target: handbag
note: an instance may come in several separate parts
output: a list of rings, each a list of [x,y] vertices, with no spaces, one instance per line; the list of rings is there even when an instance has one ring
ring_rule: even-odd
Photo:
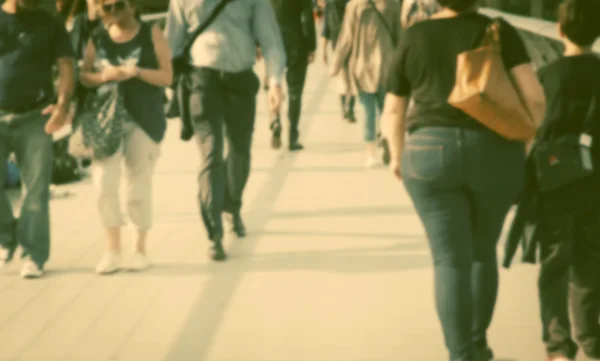
[[[512,77],[505,68],[501,53],[500,33],[501,19],[494,19],[486,31],[480,47],[470,51],[463,52],[457,56],[456,83],[448,99],[448,103],[464,112],[501,136],[509,140],[524,141],[530,140],[535,136],[536,128],[530,114],[514,84]]]
[[[125,108],[123,97],[119,90],[119,83],[109,83],[103,85],[94,92],[89,94],[86,99],[82,110],[77,116],[78,127],[71,136],[69,140],[69,152],[74,156],[80,158],[92,158],[95,160],[103,160],[115,154],[121,146],[123,134],[123,125],[125,121],[133,121],[131,117]]]
[[[543,192],[551,191],[571,185],[575,185],[589,177],[595,172],[591,150],[593,139],[592,135],[595,129],[597,120],[594,116],[596,109],[596,99],[592,96],[592,100],[583,123],[583,132],[568,134],[535,143],[532,153],[538,189]]]
[[[189,114],[186,106],[189,95],[186,89],[186,77],[195,69],[189,63],[190,51],[197,37],[208,28],[208,27],[217,17],[231,0],[221,0],[213,10],[208,17],[191,35],[180,54],[172,59],[173,79],[172,91],[170,95],[165,94],[165,113],[167,118],[181,118],[182,124],[181,139],[186,141],[191,139],[194,133]]]

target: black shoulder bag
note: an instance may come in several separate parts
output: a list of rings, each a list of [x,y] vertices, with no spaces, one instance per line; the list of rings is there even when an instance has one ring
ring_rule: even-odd
[[[592,156],[593,134],[598,125],[596,124],[600,119],[595,119],[594,115],[597,109],[595,96],[593,95],[590,106],[583,123],[583,131],[580,133],[568,134],[560,136],[556,138],[541,141],[534,146],[533,153],[538,188],[542,193],[569,186],[575,186],[580,182],[585,180],[593,174],[595,165]]]
[[[171,87],[173,91],[172,96],[167,98],[167,102],[165,108],[165,113],[168,118],[180,118],[182,123],[181,139],[185,141],[190,140],[194,134],[188,109],[187,102],[189,95],[185,82],[187,76],[195,69],[189,63],[190,51],[197,37],[208,28],[217,17],[231,0],[222,0],[213,10],[205,21],[195,30],[186,43],[180,55],[172,59],[173,79],[173,84]]]
[[[373,0],[369,0],[369,2],[371,6],[376,12],[382,23],[386,29],[390,36],[394,45],[394,47],[397,46],[398,42],[397,41],[397,37],[395,33],[390,27],[382,13],[378,10],[376,5]]]

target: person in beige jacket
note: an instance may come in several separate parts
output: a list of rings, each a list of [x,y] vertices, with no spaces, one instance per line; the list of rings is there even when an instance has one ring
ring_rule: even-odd
[[[402,28],[400,23],[401,7],[396,0],[351,0],[347,5],[342,27],[331,64],[331,75],[336,75],[348,64],[348,71],[353,94],[358,94],[360,102],[364,108],[365,117],[364,124],[364,139],[367,144],[367,156],[366,167],[372,167],[380,164],[377,154],[376,142],[377,138],[377,121],[382,111],[383,107],[385,92],[383,88],[387,74],[388,62],[392,57]]]

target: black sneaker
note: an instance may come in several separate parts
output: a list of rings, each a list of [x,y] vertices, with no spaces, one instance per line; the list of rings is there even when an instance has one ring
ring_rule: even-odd
[[[272,134],[271,141],[271,145],[273,149],[279,149],[281,146],[281,125],[279,119],[280,118],[276,118],[271,124],[270,127]]]
[[[293,141],[295,142],[290,142],[289,147],[288,147],[290,151],[299,151],[304,149],[304,146],[297,141]]]
[[[389,145],[386,139],[385,138],[381,138],[380,143],[380,145],[382,149],[382,160],[384,165],[389,165],[391,160],[390,150],[389,149]]]

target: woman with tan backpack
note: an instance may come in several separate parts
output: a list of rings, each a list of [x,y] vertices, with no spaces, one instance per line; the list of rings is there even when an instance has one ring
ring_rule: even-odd
[[[434,264],[436,305],[450,359],[454,361],[488,361],[494,357],[487,340],[487,332],[492,320],[499,282],[496,248],[507,212],[520,193],[523,185],[525,164],[525,143],[533,137],[544,112],[545,102],[544,95],[524,45],[516,30],[504,21],[495,21],[478,13],[475,0],[437,0],[442,10],[426,20],[415,24],[404,31],[391,66],[384,109],[384,125],[391,152],[391,170],[404,184],[426,230]],[[414,105],[406,115],[409,98],[414,99]]]

